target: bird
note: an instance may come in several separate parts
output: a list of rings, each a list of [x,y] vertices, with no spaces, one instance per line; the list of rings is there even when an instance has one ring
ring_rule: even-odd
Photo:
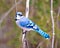
[[[28,18],[25,17],[22,13],[23,12],[16,12],[16,16],[15,19],[17,26],[18,26],[22,29],[26,31],[31,31],[32,30],[36,32],[42,36],[43,38],[47,39],[51,38],[49,37],[51,36],[42,30],[40,29],[42,28],[38,28],[40,27],[36,25],[33,21]]]

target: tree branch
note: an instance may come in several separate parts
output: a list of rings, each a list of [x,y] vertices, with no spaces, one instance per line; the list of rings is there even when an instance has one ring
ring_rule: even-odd
[[[43,42],[39,42],[38,46],[35,48],[39,48],[45,41],[41,41]]]
[[[23,48],[27,48],[27,44],[26,35],[26,31],[24,29],[22,33],[22,38]]]
[[[17,5],[21,3],[23,1],[21,0],[19,1],[15,4],[6,12],[1,16],[0,23],[0,25],[3,21],[9,14],[16,6]]]
[[[53,0],[51,0],[51,14],[52,26],[52,34],[53,32],[52,41],[52,48],[54,48],[54,41],[55,35],[54,37],[55,33],[54,28],[54,23],[53,12]]]
[[[27,31],[23,30],[22,38],[23,48],[29,48],[28,45],[28,43],[26,37],[26,32]],[[28,18],[29,12],[29,0],[26,0],[26,18]]]
[[[29,0],[26,0],[26,16],[28,19],[29,11]]]

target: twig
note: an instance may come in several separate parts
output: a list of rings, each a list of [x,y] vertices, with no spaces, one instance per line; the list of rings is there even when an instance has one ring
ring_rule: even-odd
[[[43,42],[39,42],[38,46],[35,48],[39,48],[45,41],[41,41]]]
[[[58,11],[57,18],[57,23],[56,21],[57,25],[57,30],[59,28],[58,19],[58,18],[60,14],[60,7],[58,7]]]
[[[51,14],[52,26],[52,34],[53,32],[52,41],[52,48],[54,48],[54,41],[55,35],[54,37],[55,33],[54,28],[54,23],[53,12],[53,0],[51,0]]]
[[[17,1],[15,0],[16,10],[17,13]]]
[[[31,12],[30,17],[33,17],[36,11],[34,5],[36,1],[34,0],[32,0],[31,7]]]
[[[23,48],[27,48],[27,43],[26,36],[26,32],[27,31],[23,30],[22,37]]]
[[[27,31],[23,30],[22,38],[23,48],[29,48],[28,45],[28,43],[26,37],[26,32]],[[29,0],[26,0],[26,18],[28,18],[29,12]]]
[[[3,21],[9,14],[16,6],[15,3],[8,11],[1,16],[0,23],[0,25]],[[23,1],[21,0],[16,3],[17,4],[19,4]]]
[[[26,16],[28,19],[29,11],[29,0],[26,0]]]

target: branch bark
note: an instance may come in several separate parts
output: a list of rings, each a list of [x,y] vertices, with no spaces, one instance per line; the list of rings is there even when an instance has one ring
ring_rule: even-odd
[[[26,32],[27,31],[23,30],[22,37],[23,48],[27,48],[27,43],[26,36]]]
[[[1,16],[0,23],[1,24],[5,18],[10,14],[8,13],[12,13],[11,12],[16,6],[17,5],[21,3],[23,1],[21,0],[19,1],[15,4],[6,12]]]
[[[26,37],[26,32],[27,31],[23,30],[22,38],[23,48],[29,48],[28,45],[28,43]],[[29,0],[26,0],[26,18],[28,18],[29,12]]]
[[[54,42],[55,34],[54,27],[54,23],[53,12],[53,0],[51,0],[51,14],[52,26],[52,34],[53,32],[52,41],[52,48],[54,48]]]
[[[41,42],[39,42],[38,46],[35,48],[38,48],[45,42],[43,41]]]
[[[29,12],[29,0],[26,0],[26,18],[28,18]]]

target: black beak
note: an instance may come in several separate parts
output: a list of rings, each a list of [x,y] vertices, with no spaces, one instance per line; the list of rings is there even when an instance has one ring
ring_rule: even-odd
[[[17,21],[16,17],[15,20],[16,21]]]

